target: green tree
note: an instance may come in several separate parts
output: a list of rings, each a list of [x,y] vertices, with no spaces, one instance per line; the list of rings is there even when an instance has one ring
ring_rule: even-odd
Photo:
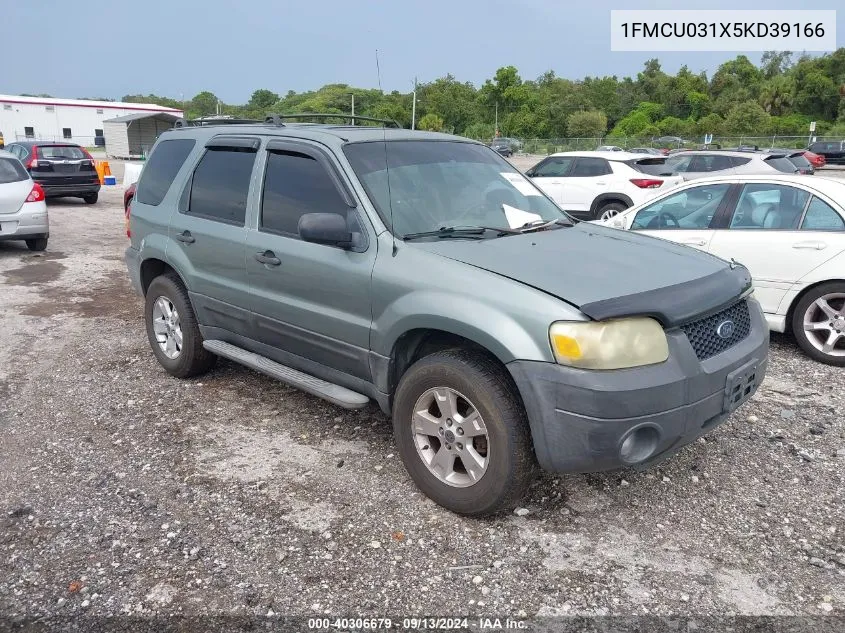
[[[433,131],[441,131],[444,126],[444,122],[443,118],[433,113],[428,113],[418,121],[417,126],[420,130]]]
[[[203,91],[194,96],[191,100],[189,108],[191,113],[199,117],[211,115],[216,113],[217,105],[219,100],[214,94],[209,91]]]
[[[267,89],[258,89],[253,92],[247,104],[246,104],[248,108],[259,110],[265,110],[276,104],[279,100],[279,95]]]
[[[603,136],[607,129],[608,120],[606,115],[602,111],[593,110],[573,113],[568,119],[567,128],[570,137],[590,138]]]
[[[768,128],[769,115],[756,101],[750,100],[735,105],[729,112],[725,120],[725,124],[726,132],[730,134],[739,134],[743,135],[752,134],[763,134]]]
[[[759,98],[759,102],[765,111],[774,116],[780,116],[785,114],[790,111],[793,100],[793,95],[795,87],[794,83],[789,77],[782,75],[776,75],[762,84]]]
[[[766,79],[770,79],[784,73],[791,65],[791,58],[793,53],[789,51],[767,51],[762,54],[760,66],[763,75]]]

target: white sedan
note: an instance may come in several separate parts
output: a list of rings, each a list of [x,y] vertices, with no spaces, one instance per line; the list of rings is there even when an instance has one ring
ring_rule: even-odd
[[[752,274],[756,297],[760,302],[771,330],[782,332],[791,331],[804,351],[815,360],[845,367],[845,180],[816,176],[737,176],[699,178],[631,208],[602,223],[612,227],[637,231],[704,250],[727,260],[733,259],[747,267]]]

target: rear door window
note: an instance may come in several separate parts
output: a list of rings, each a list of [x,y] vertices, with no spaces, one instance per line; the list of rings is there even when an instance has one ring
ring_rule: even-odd
[[[176,175],[195,146],[195,139],[175,139],[160,142],[155,148],[144,166],[137,188],[135,199],[140,203],[155,206],[159,205],[167,193]]]
[[[697,155],[693,157],[688,171],[693,172],[710,172],[731,169],[734,165],[731,157],[720,155],[708,155]]]
[[[578,157],[569,175],[571,177],[597,177],[613,173],[607,160],[601,158],[587,157]]]
[[[250,182],[257,151],[247,148],[208,147],[194,171],[191,181],[187,214],[239,226],[244,226]]]
[[[731,220],[730,229],[746,229],[793,230],[797,228],[810,194],[805,190],[785,185],[755,183],[744,186]]]
[[[0,184],[5,184],[24,181],[29,178],[28,173],[19,160],[11,158],[0,158]]]

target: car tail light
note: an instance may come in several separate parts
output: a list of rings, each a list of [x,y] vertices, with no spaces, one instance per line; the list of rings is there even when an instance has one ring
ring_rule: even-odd
[[[38,163],[37,158],[38,157],[37,146],[32,146],[32,152],[30,160],[25,164],[25,168],[30,169],[36,167],[38,167]]]
[[[25,201],[26,203],[45,201],[45,195],[43,190],[41,186],[37,183],[33,183],[32,189]]]
[[[659,179],[652,179],[638,178],[636,179],[631,179],[630,182],[636,186],[640,188],[648,188],[648,189],[661,187],[664,181]]]
[[[134,198],[130,198],[129,202],[126,204],[125,211],[125,229],[127,238],[131,238],[130,223],[131,203]]]

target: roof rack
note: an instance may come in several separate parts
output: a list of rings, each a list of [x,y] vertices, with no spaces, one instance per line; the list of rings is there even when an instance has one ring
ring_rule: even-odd
[[[401,125],[394,119],[386,119],[367,116],[336,113],[300,113],[296,114],[273,114],[266,117],[264,122],[279,125],[284,125],[282,120],[309,119],[344,119],[352,122],[357,121],[368,121],[381,123],[387,125],[391,125],[397,128],[401,128]]]
[[[253,119],[219,118],[209,119],[195,119],[191,120],[180,118],[174,124],[175,128],[221,125],[246,124],[254,124],[261,123],[264,121]]]

